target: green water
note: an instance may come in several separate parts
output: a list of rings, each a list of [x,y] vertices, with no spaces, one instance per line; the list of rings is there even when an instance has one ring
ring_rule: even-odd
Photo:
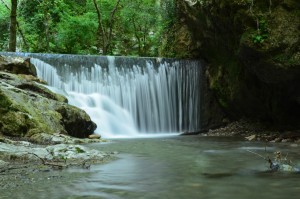
[[[299,198],[300,190],[300,174],[294,173],[267,173],[268,165],[264,160],[246,150],[250,150],[264,155],[271,155],[275,151],[280,151],[284,154],[288,154],[288,158],[294,161],[296,165],[300,166],[300,145],[267,143],[267,154],[265,152],[266,143],[254,142],[246,142],[238,139],[199,137],[180,137],[137,139],[117,139],[105,144],[94,144],[89,146],[104,151],[119,151],[118,160],[103,165],[93,166],[90,171],[75,169],[64,171],[72,175],[85,174],[80,178],[54,186],[50,184],[45,189],[46,184],[35,185],[35,189],[45,191],[26,194],[23,188],[25,198],[59,198],[97,198],[120,199],[125,198],[132,199],[137,198],[186,199],[211,198],[246,199],[260,198],[258,199],[270,198],[274,199],[281,198]]]

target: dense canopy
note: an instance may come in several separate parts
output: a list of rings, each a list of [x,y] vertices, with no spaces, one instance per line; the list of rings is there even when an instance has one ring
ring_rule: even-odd
[[[12,50],[9,47],[11,29],[12,19],[13,2],[17,3],[16,25],[16,51],[65,53],[80,54],[124,55],[141,56],[158,56],[166,27],[172,23],[172,18],[173,0],[157,1],[159,0],[57,0],[0,0],[0,51]]]

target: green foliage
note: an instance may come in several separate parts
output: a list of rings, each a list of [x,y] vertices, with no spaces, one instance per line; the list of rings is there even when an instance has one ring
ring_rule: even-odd
[[[177,40],[177,33],[176,31],[180,28],[176,27],[178,26],[180,11],[178,7],[176,6],[177,2],[177,0],[165,0],[160,2],[160,8],[161,18],[162,18],[160,26],[161,32],[160,45],[159,52],[160,56],[181,58],[186,56],[187,51],[183,50],[177,50],[174,44]]]
[[[9,20],[9,13],[7,8],[1,3],[0,4],[0,51],[4,51],[8,45],[8,38]]]
[[[66,163],[66,162],[68,158],[66,156],[62,155],[61,154],[59,158]]]
[[[266,20],[262,18],[260,18],[258,22],[259,26],[258,27],[257,34],[252,35],[252,37],[253,43],[258,44],[262,44],[267,38],[268,40],[269,35],[269,31],[267,25]]]
[[[85,151],[79,147],[75,147],[76,153],[85,153]]]
[[[66,4],[65,4],[63,0],[46,0],[42,1],[36,0],[24,0],[20,2],[19,11],[19,17],[18,19],[20,23],[21,27],[25,34],[27,40],[30,45],[30,52],[47,52],[52,51],[51,47],[54,39],[56,35],[56,28],[57,24],[61,19],[65,12],[68,12],[68,8]]]
[[[18,20],[20,28],[23,33],[30,52],[44,52],[65,53],[88,54],[98,54],[102,52],[98,47],[99,42],[97,37],[98,22],[97,13],[94,5],[93,0],[25,0],[21,0],[18,5]],[[161,49],[162,37],[166,32],[167,28],[172,26],[176,20],[176,14],[175,0],[166,0],[162,1],[152,0],[121,0],[119,5],[115,12],[113,21],[111,16],[116,4],[117,0],[96,0],[101,12],[101,22],[103,26],[103,31],[100,36],[105,40],[108,36],[110,28],[112,28],[112,32],[107,53],[113,55],[152,56],[158,56],[159,48]],[[9,11],[0,2],[0,50],[4,50],[8,42]],[[22,51],[26,50],[22,39],[18,39],[17,48]]]
[[[54,51],[62,53],[88,54],[94,51],[93,45],[95,41],[95,35],[97,27],[96,17],[94,13],[85,13],[84,15],[78,16],[68,16],[63,19],[57,26],[57,38],[55,42],[58,48],[52,50]]]
[[[161,1],[160,9],[162,20],[162,24],[161,24],[165,30],[166,31],[168,31],[177,21],[178,19],[177,15],[178,17],[177,9],[175,5],[175,0],[163,0],[165,1]]]
[[[115,52],[117,54],[129,55],[148,56],[157,56],[158,52],[158,47],[160,42],[161,28],[161,20],[159,6],[157,5],[155,0],[124,0],[122,6],[123,8],[120,12],[117,28],[118,29],[117,36],[116,44],[117,48]]]
[[[0,91],[0,113],[2,114],[8,112],[11,105],[11,101],[4,95],[3,94],[1,90]]]

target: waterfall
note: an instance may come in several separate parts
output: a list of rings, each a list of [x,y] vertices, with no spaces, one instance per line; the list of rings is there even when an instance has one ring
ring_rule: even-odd
[[[33,57],[31,61],[36,67],[38,72],[38,76],[48,82],[49,86],[61,91],[69,99],[69,103],[78,107],[86,111],[97,124],[98,127],[96,131],[104,137],[127,136],[134,136],[141,133],[165,133],[189,131],[195,131],[200,130],[200,100],[202,68],[200,61],[192,60],[184,60],[153,58],[140,58],[100,56],[59,55],[45,54],[34,54],[32,53],[23,55]]]

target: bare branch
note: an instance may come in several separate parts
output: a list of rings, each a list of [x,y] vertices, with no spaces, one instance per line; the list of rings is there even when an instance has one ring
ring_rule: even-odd
[[[256,155],[264,159],[264,160],[268,160],[268,159],[261,155],[255,152],[249,150],[245,150]]]
[[[112,35],[112,29],[113,27],[115,14],[118,8],[120,1],[121,0],[118,0],[113,10],[111,11],[110,16],[110,24],[109,35],[109,39],[111,39]]]
[[[107,37],[105,33],[104,27],[102,21],[102,15],[97,2],[95,1],[97,0],[93,0],[94,5],[97,13],[98,23],[98,32],[100,35],[101,33],[103,37],[102,42],[103,46],[105,43],[105,41]],[[99,35],[98,36],[99,38]],[[100,41],[100,38],[99,39]]]

